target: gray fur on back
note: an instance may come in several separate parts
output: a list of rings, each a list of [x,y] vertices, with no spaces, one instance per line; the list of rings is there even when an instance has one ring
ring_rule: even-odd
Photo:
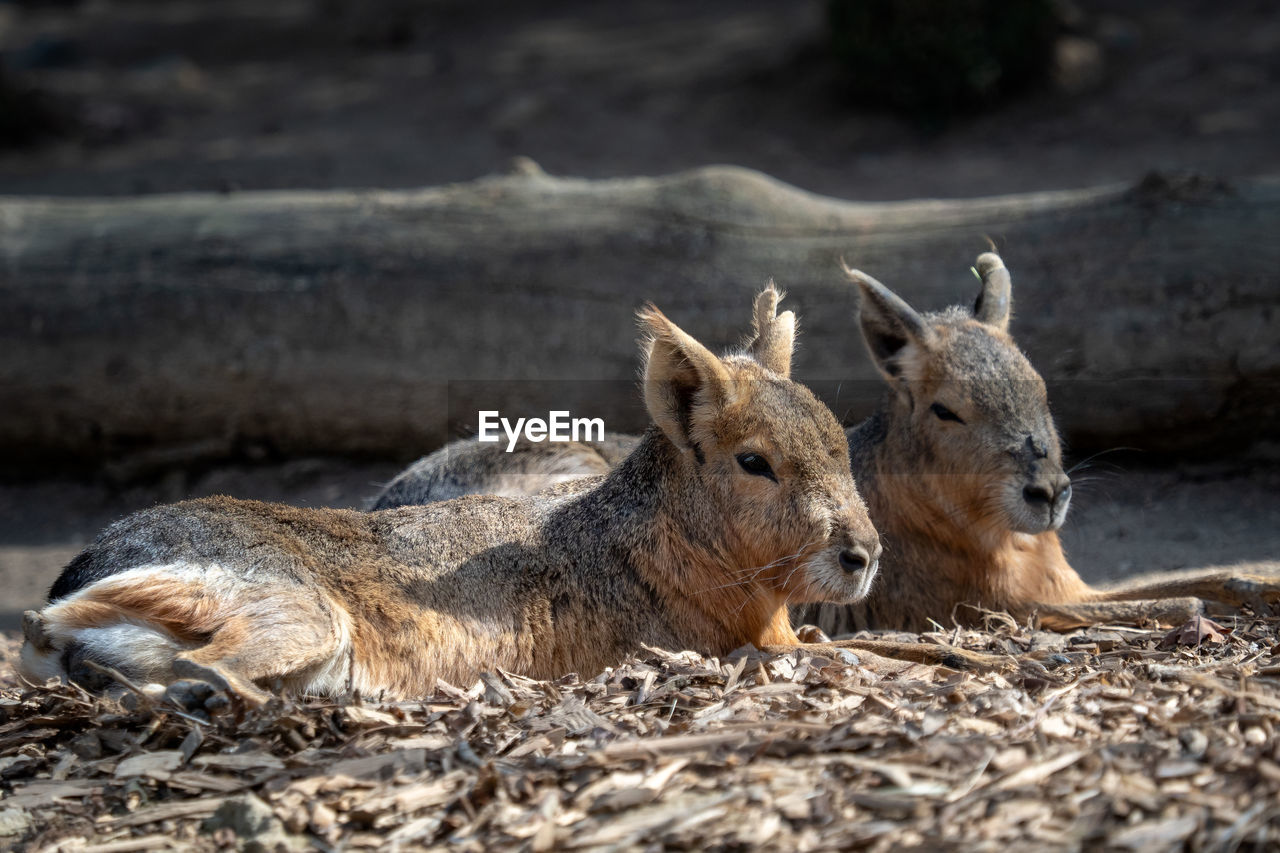
[[[506,452],[504,443],[483,444],[474,438],[459,439],[418,460],[395,477],[372,502],[370,508],[377,510],[449,500],[469,494],[529,495],[556,484],[581,477],[607,473],[624,459],[639,443],[639,436],[608,433],[600,442],[534,443],[522,438],[511,452]]]

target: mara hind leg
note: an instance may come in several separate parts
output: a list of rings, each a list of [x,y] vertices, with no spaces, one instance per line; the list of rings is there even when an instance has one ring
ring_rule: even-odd
[[[257,686],[257,682],[295,681],[298,674],[314,668],[334,656],[340,644],[336,635],[320,638],[315,630],[280,630],[277,624],[266,625],[241,617],[232,620],[214,632],[205,645],[175,654],[171,665],[173,674],[178,678],[206,682],[220,690],[237,695],[250,704],[263,704],[271,695]]]
[[[92,692],[119,696],[126,688],[111,672],[135,684],[169,681],[172,677],[171,660],[188,645],[168,632],[136,621],[105,618],[90,618],[87,606],[72,610],[26,611],[23,616],[24,645],[22,649],[18,668],[21,675],[33,684],[41,684],[52,679],[73,682]],[[106,617],[105,613],[91,614]]]
[[[178,573],[168,566],[127,571],[99,582],[53,604],[40,613],[29,612],[23,619],[27,641],[22,654],[22,669],[33,682],[55,677],[78,681],[95,690],[104,686],[88,672],[104,667],[114,669],[132,680],[166,683],[183,678],[203,680],[257,703],[267,696],[257,685],[278,680],[300,689],[328,693],[339,692],[346,679],[350,639],[345,620],[320,593],[287,583],[252,583],[216,569]]]
[[[829,640],[822,628],[812,625],[802,625],[797,631],[790,626],[790,615],[783,609],[772,624],[761,650],[772,654],[787,653],[796,649],[838,659],[841,651],[859,652],[859,665],[881,675],[902,671],[914,663],[963,670],[988,671],[1008,670],[1018,667],[1017,659],[1007,656],[976,652],[950,646],[865,639],[849,639]],[[848,606],[837,607],[824,605],[819,609],[803,611],[807,615],[816,615],[828,625],[832,624],[829,617],[851,611]]]

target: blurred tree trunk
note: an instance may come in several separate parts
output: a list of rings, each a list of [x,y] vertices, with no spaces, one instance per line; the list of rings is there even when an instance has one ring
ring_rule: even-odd
[[[31,145],[66,130],[70,124],[69,118],[58,110],[52,100],[46,95],[23,86],[4,68],[0,66],[0,150]]]
[[[1238,183],[1151,178],[1132,186],[969,200],[860,204],[811,195],[742,168],[713,167],[667,177],[596,181],[549,178],[530,165],[520,173],[421,191],[275,192],[112,199],[5,199],[0,204],[0,439],[11,458],[39,466],[147,458],[155,466],[236,454],[337,452],[408,456],[432,448],[488,407],[527,417],[556,407],[604,420],[610,429],[636,429],[643,421],[635,386],[634,308],[651,299],[684,328],[714,348],[735,343],[747,327],[749,298],[768,277],[776,277],[802,321],[796,369],[850,421],[865,415],[881,391],[857,334],[855,292],[837,271],[838,256],[876,276],[923,310],[973,301],[977,284],[967,267],[993,238],[1014,274],[1015,335],[1048,380],[1059,421],[1078,449],[1122,443],[1162,451],[1226,453],[1268,436],[1280,409],[1277,311],[1280,307],[1280,181]]]

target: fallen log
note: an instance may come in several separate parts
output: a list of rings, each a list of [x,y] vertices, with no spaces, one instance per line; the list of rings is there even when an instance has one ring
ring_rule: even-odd
[[[5,198],[0,203],[0,441],[15,461],[84,465],[137,457],[159,466],[239,454],[327,452],[411,457],[476,424],[479,407],[527,417],[557,407],[604,420],[610,429],[634,429],[643,421],[634,390],[636,357],[631,310],[651,299],[701,340],[733,343],[747,326],[749,296],[770,276],[786,289],[803,327],[794,373],[813,384],[848,421],[864,415],[881,391],[853,324],[855,291],[838,273],[838,257],[874,274],[924,310],[971,300],[977,291],[968,264],[993,239],[1014,273],[1015,335],[1050,382],[1059,422],[1078,449],[1119,443],[1172,452],[1232,452],[1267,435],[1280,409],[1280,246],[1280,179],[1221,182],[1151,176],[1136,185],[966,200],[855,204],[804,192],[743,168],[711,167],[665,177],[592,181],[549,177],[528,162],[507,175],[419,191],[264,192],[109,199]]]

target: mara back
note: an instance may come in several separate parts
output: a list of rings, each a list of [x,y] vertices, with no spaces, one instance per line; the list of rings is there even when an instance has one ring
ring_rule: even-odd
[[[141,511],[113,525],[63,570],[43,611],[25,613],[21,670],[28,679],[69,678],[92,688],[109,689],[113,671],[140,683],[202,678],[258,702],[272,685],[325,696],[355,689],[366,695],[417,696],[432,692],[438,679],[463,682],[496,667],[537,678],[600,670],[646,644],[722,654],[743,645],[795,640],[783,616],[787,601],[851,602],[866,594],[876,571],[879,542],[851,477],[846,441],[833,415],[808,390],[786,378],[795,324],[790,313],[775,317],[777,294],[771,288],[760,296],[760,315],[769,317],[748,349],[719,358],[652,308],[642,311],[643,397],[653,424],[631,452],[608,474],[577,480],[532,497],[477,496],[369,513],[299,508],[220,497]]]

